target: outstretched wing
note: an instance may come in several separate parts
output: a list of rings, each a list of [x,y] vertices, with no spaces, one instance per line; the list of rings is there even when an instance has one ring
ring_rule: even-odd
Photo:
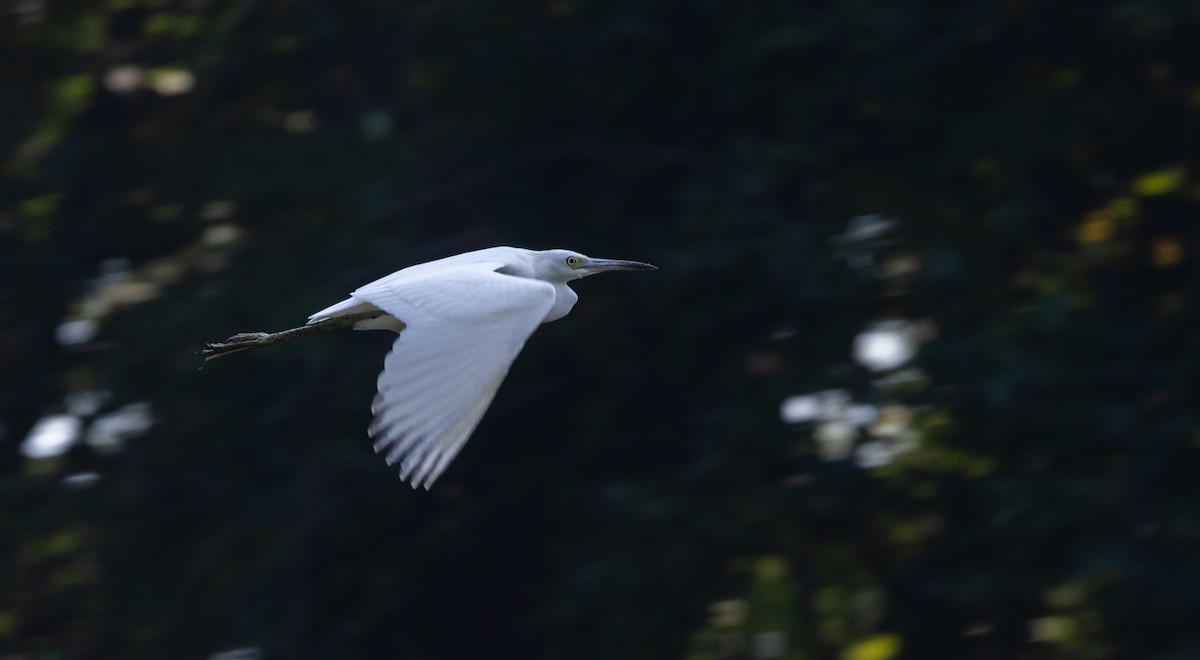
[[[556,299],[554,287],[546,282],[497,273],[503,262],[456,265],[433,271],[417,272],[408,277],[386,278],[353,291],[352,297],[380,308],[407,324],[385,359],[385,367],[377,379],[378,391],[372,405],[373,421],[369,430],[376,452],[383,454],[389,464],[401,464],[401,478],[428,489],[453,459],[477,425],[526,340],[543,320]]]

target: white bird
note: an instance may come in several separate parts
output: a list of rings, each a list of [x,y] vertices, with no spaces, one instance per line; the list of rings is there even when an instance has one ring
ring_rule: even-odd
[[[319,328],[352,326],[360,330],[391,330],[399,333],[377,380],[377,392],[371,407],[374,418],[368,430],[377,453],[383,454],[389,465],[400,463],[400,478],[428,490],[470,437],[527,339],[539,325],[567,316],[578,299],[568,282],[598,273],[621,270],[650,271],[657,267],[637,261],[591,258],[577,252],[559,249],[539,251],[510,247],[492,247],[405,268],[353,291],[349,298],[309,316],[308,326],[270,335],[263,333],[238,334],[221,344],[211,344],[201,353],[214,357],[267,344]]]

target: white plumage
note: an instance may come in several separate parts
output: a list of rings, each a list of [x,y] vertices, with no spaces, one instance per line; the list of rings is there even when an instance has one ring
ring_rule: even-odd
[[[385,315],[355,324],[355,329],[380,329],[400,332],[377,380],[378,392],[372,404],[373,421],[369,429],[376,452],[384,455],[389,465],[399,463],[401,479],[428,489],[446,468],[475,429],[524,343],[539,325],[566,316],[578,298],[566,283],[595,273],[618,270],[655,270],[654,266],[639,262],[590,258],[568,250],[537,251],[508,247],[493,247],[409,267],[354,290],[350,298],[309,316],[309,324],[338,316],[381,310]]]

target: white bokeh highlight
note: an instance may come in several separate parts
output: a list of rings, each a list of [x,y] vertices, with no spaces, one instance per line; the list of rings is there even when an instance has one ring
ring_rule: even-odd
[[[19,448],[21,454],[30,459],[41,459],[52,458],[64,454],[79,440],[83,422],[77,416],[66,414],[58,414],[44,417],[35,424]]]
[[[888,320],[875,323],[856,336],[853,343],[852,354],[857,362],[871,371],[884,371],[897,368],[912,360],[916,353],[916,342],[911,325],[908,321],[898,320]]]
[[[100,452],[114,452],[123,449],[127,440],[142,435],[147,432],[154,422],[151,412],[150,404],[145,402],[126,405],[115,411],[98,417],[87,430],[86,441],[88,445]]]
[[[75,319],[65,321],[58,326],[55,332],[55,338],[61,346],[73,346],[87,343],[94,339],[98,331],[98,324],[92,319]]]

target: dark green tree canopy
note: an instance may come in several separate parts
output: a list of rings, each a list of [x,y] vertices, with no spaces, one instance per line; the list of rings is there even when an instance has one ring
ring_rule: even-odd
[[[1193,3],[1145,0],[1078,2],[674,2],[61,1],[0,3],[0,655],[31,657],[630,658],[1187,658],[1200,653],[1191,613],[1200,609],[1200,437],[1198,324],[1200,11]],[[430,493],[412,493],[370,450],[367,407],[389,339],[379,333],[330,333],[200,367],[198,348],[239,331],[291,328],[361,284],[408,265],[480,247],[506,244],[645,259],[662,268],[654,277],[585,281],[573,316],[539,331],[517,362],[475,437]]]

